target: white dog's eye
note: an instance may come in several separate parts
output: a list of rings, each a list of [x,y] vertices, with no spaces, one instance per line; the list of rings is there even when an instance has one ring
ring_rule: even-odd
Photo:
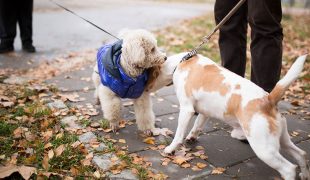
[[[155,47],[154,46],[151,50],[151,52],[154,52],[155,51]]]

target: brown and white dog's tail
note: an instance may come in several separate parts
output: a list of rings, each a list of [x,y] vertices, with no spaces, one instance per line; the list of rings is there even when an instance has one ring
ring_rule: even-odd
[[[279,81],[278,82],[274,88],[270,93],[268,97],[268,98],[272,104],[276,105],[281,99],[285,92],[293,82],[297,79],[303,68],[307,55],[308,54],[298,57],[297,59],[293,64],[285,76]]]

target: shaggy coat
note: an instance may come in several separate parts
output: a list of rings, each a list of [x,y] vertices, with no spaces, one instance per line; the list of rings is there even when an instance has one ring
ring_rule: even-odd
[[[122,33],[120,36],[123,39],[121,59],[120,60],[120,64],[123,70],[126,74],[132,78],[136,78],[148,69],[161,65],[166,59],[166,55],[158,50],[156,38],[149,32],[145,30],[140,29],[138,30],[133,30]],[[112,90],[105,86],[100,82],[100,78],[98,74],[98,68],[95,64],[94,71],[92,77],[94,84],[96,88],[94,95],[96,99],[100,102],[104,116],[104,118],[108,120],[113,131],[117,130],[118,126],[119,126],[121,106],[121,98],[116,95]],[[154,125],[155,121],[155,116],[152,110],[151,98],[150,97],[149,92],[145,92],[138,98],[134,100],[134,106],[136,118],[137,125],[139,130],[149,133],[156,127]],[[149,90],[151,88],[146,88]]]

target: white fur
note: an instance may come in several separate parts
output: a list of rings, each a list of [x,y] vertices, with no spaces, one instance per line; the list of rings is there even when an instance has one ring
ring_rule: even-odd
[[[231,125],[233,129],[231,136],[238,139],[247,139],[257,156],[267,164],[278,171],[284,179],[291,180],[295,179],[295,173],[296,166],[287,160],[279,153],[280,147],[292,155],[297,161],[301,169],[300,179],[310,179],[310,174],[309,167],[306,160],[306,153],[294,145],[289,137],[285,118],[281,117],[280,113],[276,112],[275,117],[271,116],[277,128],[273,133],[268,126],[271,126],[265,114],[260,110],[252,115],[250,119],[247,119],[248,127],[244,127],[237,115],[226,116],[225,113],[227,110],[228,102],[233,93],[242,96],[240,105],[243,110],[251,100],[262,99],[268,101],[269,94],[259,87],[250,81],[243,78],[231,72],[224,68],[219,66],[220,72],[224,77],[223,83],[228,84],[231,88],[225,95],[221,95],[220,92],[209,92],[205,91],[201,88],[193,91],[191,96],[186,96],[185,83],[191,83],[186,81],[188,74],[187,70],[177,68],[180,60],[185,54],[183,53],[168,58],[164,65],[168,69],[176,69],[172,79],[176,90],[176,94],[180,103],[180,113],[178,121],[178,125],[175,136],[172,142],[164,151],[166,153],[172,153],[183,141],[189,122],[195,111],[200,113],[195,122],[194,126],[186,138],[188,140],[197,139],[198,133],[205,124],[208,117],[214,117],[222,120]],[[305,60],[305,56],[301,56],[294,64],[287,74],[279,83],[288,87],[301,71]],[[214,64],[210,59],[200,56],[199,55],[197,64],[201,65]],[[232,88],[238,84],[241,88]]]
[[[126,74],[133,78],[134,78],[140,75],[147,69],[161,64],[165,62],[166,57],[164,53],[160,52],[157,46],[157,42],[154,36],[149,32],[145,30],[139,29],[137,30],[131,30],[123,31],[120,36],[123,39],[122,52],[120,63],[122,67]],[[115,131],[118,127],[120,119],[121,103],[121,99],[112,91],[101,83],[99,75],[96,73],[98,72],[97,65],[95,65],[94,70],[92,77],[94,84],[96,88],[94,95],[96,99],[100,102],[105,119],[109,120],[111,128]],[[134,106],[138,128],[139,130],[146,131],[153,130],[155,121],[155,116],[152,110],[151,100],[149,94],[151,92],[145,92],[138,98],[134,100]]]

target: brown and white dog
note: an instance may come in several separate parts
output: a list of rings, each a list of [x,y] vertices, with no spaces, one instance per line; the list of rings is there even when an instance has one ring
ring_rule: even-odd
[[[277,111],[277,104],[290,84],[296,79],[302,70],[307,55],[299,57],[284,77],[277,84],[270,94],[250,81],[237,75],[218,65],[211,60],[200,55],[195,56],[184,62],[180,62],[185,53],[181,53],[170,57],[163,65],[158,78],[154,83],[158,85],[168,84],[169,78],[173,78],[173,82],[180,105],[180,111],[177,130],[173,142],[163,151],[168,154],[172,153],[183,141],[188,124],[195,112],[199,113],[194,125],[186,139],[191,140],[196,139],[200,130],[204,127],[208,117],[213,117],[224,121],[233,127],[231,134],[232,138],[243,139],[247,139],[250,145],[258,157],[271,167],[277,170],[285,180],[294,180],[296,174],[295,170],[296,166],[283,157],[279,151],[281,147],[296,159],[300,167],[301,171],[300,175],[301,179],[310,179],[310,174],[306,159],[306,152],[302,150],[293,144],[288,133],[286,119]]]

